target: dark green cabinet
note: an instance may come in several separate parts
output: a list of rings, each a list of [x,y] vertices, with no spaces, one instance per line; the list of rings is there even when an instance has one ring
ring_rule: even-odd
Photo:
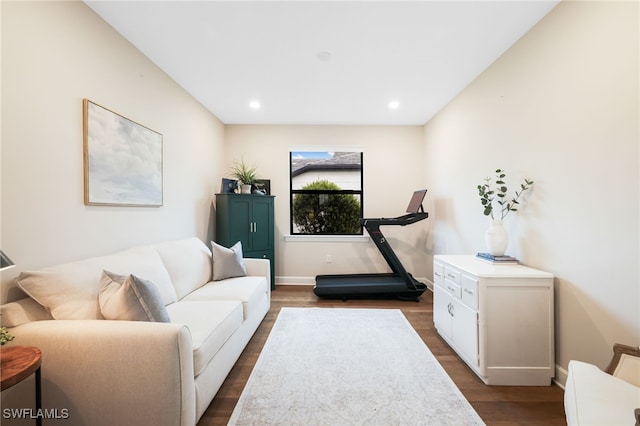
[[[270,260],[271,268],[271,289],[275,288],[274,206],[274,197],[266,195],[232,194],[216,194],[216,242],[226,247],[230,247],[237,242],[241,240],[244,257],[253,258],[265,258]]]

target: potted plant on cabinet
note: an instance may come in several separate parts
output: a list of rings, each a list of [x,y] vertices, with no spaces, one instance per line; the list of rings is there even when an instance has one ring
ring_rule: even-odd
[[[252,187],[255,183],[257,178],[257,170],[255,166],[253,167],[247,165],[244,161],[244,159],[234,162],[232,166],[231,171],[232,176],[238,180],[241,188],[241,193],[247,194],[251,194]]]
[[[495,256],[500,256],[504,255],[508,242],[508,235],[503,225],[503,219],[512,211],[516,211],[519,204],[519,200],[523,193],[531,188],[534,182],[526,178],[520,186],[520,190],[515,192],[515,196],[510,199],[507,197],[508,189],[505,179],[506,175],[503,169],[496,169],[496,179],[493,183],[491,177],[485,177],[485,183],[477,186],[478,191],[483,209],[483,215],[491,217],[491,224],[485,235],[487,245],[491,254]],[[493,206],[495,202],[498,206]]]

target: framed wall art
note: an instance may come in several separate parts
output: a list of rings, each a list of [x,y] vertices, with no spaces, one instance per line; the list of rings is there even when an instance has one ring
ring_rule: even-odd
[[[161,134],[84,98],[83,103],[84,163],[84,199],[86,205],[145,206],[163,206],[163,138]]]
[[[255,189],[259,191],[265,195],[271,195],[270,180],[266,179],[256,179],[254,186]]]
[[[234,193],[238,186],[238,181],[233,179],[223,178],[222,177],[221,186],[221,193]]]

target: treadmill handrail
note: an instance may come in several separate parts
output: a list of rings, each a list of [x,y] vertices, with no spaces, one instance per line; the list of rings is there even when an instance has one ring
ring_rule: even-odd
[[[401,216],[394,218],[363,218],[360,224],[364,225],[368,223],[374,225],[396,225],[403,226],[414,223],[421,220],[428,218],[428,213],[411,213]]]
[[[408,273],[397,256],[381,231],[380,226],[389,225],[398,225],[403,226],[428,218],[428,213],[411,213],[395,218],[387,219],[383,218],[363,219],[362,224],[369,234],[372,240],[375,244],[391,269],[394,273],[398,273],[403,279],[408,289],[412,290],[416,290],[417,288],[415,279]]]

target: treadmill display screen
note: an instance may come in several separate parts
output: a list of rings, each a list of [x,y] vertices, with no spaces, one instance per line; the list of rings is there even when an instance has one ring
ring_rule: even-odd
[[[414,192],[408,206],[406,210],[407,213],[418,213],[419,211],[427,191],[426,189],[420,190]]]

